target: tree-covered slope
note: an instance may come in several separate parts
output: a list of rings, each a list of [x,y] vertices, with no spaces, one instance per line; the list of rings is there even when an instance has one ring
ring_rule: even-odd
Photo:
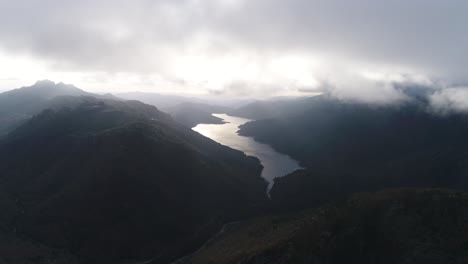
[[[468,150],[468,141],[465,137],[468,133],[468,116],[463,114],[455,114],[444,116],[431,113],[424,102],[414,101],[395,106],[374,106],[340,101],[326,96],[319,96],[309,103],[309,110],[301,114],[282,118],[254,121],[241,126],[240,133],[270,144],[276,149],[299,160],[306,169],[276,180],[271,192],[272,198],[287,207],[296,206],[309,206],[311,201],[317,203],[344,196],[357,191],[368,191],[399,187],[446,187],[466,190],[468,186]]]
[[[264,217],[231,225],[221,234],[194,254],[179,261],[178,264],[284,264],[289,263],[306,264],[365,264],[378,263],[382,264],[425,263],[466,263],[468,259],[468,229],[466,223],[468,219],[468,194],[444,190],[403,189],[374,193],[364,193],[355,195],[349,200],[320,208],[293,214]]]
[[[0,191],[5,212],[2,218],[2,224],[19,234],[50,247],[65,249],[77,256],[83,262],[115,263],[153,259],[161,263],[188,252],[212,234],[224,222],[246,214],[254,207],[265,200],[266,183],[260,177],[261,166],[257,160],[214,142],[172,121],[170,117],[151,106],[134,101],[114,101],[88,98],[88,100],[74,108],[64,108],[60,110],[45,110],[11,133],[0,142]]]

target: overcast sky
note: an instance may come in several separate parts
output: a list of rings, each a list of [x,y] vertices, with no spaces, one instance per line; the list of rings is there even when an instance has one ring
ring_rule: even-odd
[[[394,89],[393,83],[407,82],[448,87],[461,87],[468,83],[468,1],[462,0],[239,0],[59,0],[0,0],[0,91],[34,83],[37,79],[50,79],[74,84],[88,91],[103,92],[133,91],[178,92],[260,96],[290,94],[304,94],[317,90],[329,90],[340,97],[357,97],[376,102],[402,99],[403,95]]]

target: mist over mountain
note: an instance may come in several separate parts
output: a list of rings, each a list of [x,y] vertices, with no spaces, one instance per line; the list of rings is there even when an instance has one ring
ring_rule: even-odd
[[[127,92],[125,93],[121,93],[117,94],[118,97],[129,100],[137,100],[149,104],[154,105],[161,109],[169,108],[179,104],[191,101],[191,102],[195,102],[200,103],[205,102],[202,100],[197,98],[189,97],[178,95],[170,95],[154,93],[136,92]]]
[[[0,251],[6,263],[98,263],[102,262],[125,263],[141,261],[168,263],[188,254],[180,263],[236,263],[243,258],[248,263],[287,263],[293,259],[297,262],[324,258],[325,263],[341,263],[337,256],[345,255],[360,262],[367,259],[370,251],[379,252],[375,256],[386,260],[409,251],[412,260],[419,261],[425,259],[417,253],[417,247],[440,252],[439,258],[444,259],[451,254],[463,259],[459,249],[450,254],[448,246],[422,246],[422,241],[436,239],[427,229],[438,228],[452,219],[445,215],[432,227],[416,224],[424,230],[416,234],[419,240],[411,244],[406,236],[388,237],[399,246],[391,250],[384,244],[372,247],[376,240],[357,231],[350,240],[324,242],[308,231],[311,227],[341,239],[342,231],[323,224],[300,228],[309,219],[319,217],[314,211],[298,212],[304,209],[308,210],[346,199],[360,192],[377,191],[403,187],[468,190],[468,167],[466,135],[468,131],[468,118],[463,107],[463,88],[446,90],[436,87],[401,85],[397,88],[407,99],[389,104],[372,104],[338,97],[331,93],[310,97],[293,97],[256,101],[233,108],[215,101],[181,97],[167,98],[154,95],[164,107],[166,113],[153,106],[134,100],[124,100],[111,94],[99,95],[86,92],[72,85],[47,81],[40,81],[33,85],[0,94],[3,137],[0,141],[0,208],[4,213],[0,219]],[[223,125],[223,121],[211,113],[224,113],[256,120],[240,126],[240,134],[270,145],[277,150],[299,160],[304,169],[276,179],[267,199],[265,191],[267,184],[260,176],[262,168],[257,159],[223,146],[188,129],[200,123]],[[383,224],[375,210],[388,211],[389,202],[402,199],[400,194],[377,194],[363,201],[364,207],[338,207],[333,213],[345,214],[344,219],[328,215],[319,223],[339,222],[354,230],[353,222],[368,232],[387,232],[395,227],[413,229],[415,225],[396,223]],[[407,199],[425,202],[407,205],[407,211],[395,214],[395,222],[402,217],[427,219],[429,215],[413,213],[440,205],[426,201],[427,197],[459,195],[429,191],[430,195],[414,190]],[[302,250],[303,246],[318,243],[327,248],[311,253]],[[354,255],[354,238],[370,246]],[[236,248],[238,252],[221,260],[217,257],[228,248]],[[241,247],[267,238],[272,241],[249,249]],[[458,206],[452,209],[455,215],[465,214],[466,207]],[[444,245],[455,245],[458,238],[444,239]],[[274,216],[261,219],[245,220],[266,213]],[[227,230],[225,236],[210,237],[221,229]],[[287,233],[292,229],[306,234],[300,237]],[[225,223],[242,220],[239,226]],[[283,213],[296,215],[282,218]],[[258,228],[268,231],[260,235]],[[323,212],[332,213],[326,206]],[[434,254],[428,259],[438,259]]]
[[[390,101],[367,101],[361,98],[343,95],[336,91],[335,87],[330,86],[324,87],[318,95],[310,96],[292,97],[278,98],[276,97],[265,100],[259,100],[236,108],[229,112],[230,114],[255,120],[279,118],[286,118],[301,114],[316,106],[318,100],[314,97],[320,96],[320,98],[328,98],[330,102],[334,101],[352,105],[366,105],[372,108],[389,108],[393,106],[397,107],[411,104],[418,105],[422,108],[427,108],[426,110],[435,114],[442,114],[452,112],[463,112],[463,96],[457,101],[453,101],[453,96],[447,95],[447,90],[440,86],[434,85],[420,85],[413,83],[406,83],[396,83],[392,84],[392,88],[400,94],[400,100]],[[453,88],[452,94],[457,93],[464,96],[464,87]]]
[[[402,224],[399,219],[428,219],[427,208],[434,208],[438,215],[453,200],[452,214],[462,218],[466,211],[462,193],[434,190],[390,191],[351,200],[344,205],[339,203],[358,193],[404,187],[468,190],[468,165],[466,135],[468,131],[468,116],[462,111],[439,111],[434,106],[434,96],[439,96],[440,90],[425,87],[401,86],[399,90],[411,99],[394,104],[377,105],[347,100],[326,93],[319,96],[258,101],[235,108],[193,101],[178,103],[161,111],[157,107],[134,100],[123,100],[110,94],[98,95],[85,92],[71,85],[42,81],[30,86],[0,94],[0,98],[9,104],[3,108],[3,116],[23,115],[14,126],[1,122],[6,132],[0,141],[0,209],[4,212],[0,218],[0,253],[6,263],[136,263],[140,262],[169,263],[177,259],[182,263],[276,263],[306,263],[312,259],[330,263],[341,263],[339,256],[361,262],[371,258],[424,260],[417,250],[436,250],[440,255],[430,255],[430,259],[463,258],[462,250],[449,251],[449,245],[460,248],[463,232],[448,214],[440,214],[438,222],[432,225],[409,222]],[[189,129],[199,123],[224,124],[211,113],[223,113],[256,119],[241,126],[239,133],[270,145],[277,150],[299,160],[304,169],[276,179],[267,199],[267,183],[260,176],[262,166],[257,159],[217,143]],[[382,240],[365,234],[386,234],[395,228],[414,229],[419,226],[415,241],[399,232]],[[405,210],[392,214],[390,222],[382,222],[382,215],[388,216],[394,203],[404,204]],[[421,242],[440,238],[444,245],[427,245]],[[354,232],[349,240],[345,234],[338,224]],[[362,241],[366,245],[354,254],[356,241]],[[308,245],[321,245],[317,251],[305,250]],[[434,197],[443,197],[444,205],[433,202]],[[446,223],[452,224],[453,230],[439,229]],[[455,229],[461,232],[447,239],[447,235]],[[335,207],[326,207],[330,203],[339,204]],[[324,234],[331,239],[323,242]],[[321,219],[310,224],[310,219]],[[431,233],[436,228],[441,233]],[[236,250],[235,254],[225,251]]]
[[[328,96],[322,95],[310,99],[308,109],[302,113],[283,117],[253,121],[241,126],[240,134],[253,137],[257,140],[271,145],[276,149],[301,161],[306,170],[295,172],[285,177],[277,179],[271,191],[272,199],[278,201],[281,207],[290,208],[296,206],[302,207],[318,204],[341,197],[345,197],[353,192],[368,191],[399,187],[446,187],[464,190],[468,189],[466,173],[468,169],[466,155],[467,143],[464,136],[468,133],[468,115],[461,113],[453,113],[449,115],[440,115],[432,111],[429,104],[423,100],[413,100],[399,105],[377,106],[342,101]]]

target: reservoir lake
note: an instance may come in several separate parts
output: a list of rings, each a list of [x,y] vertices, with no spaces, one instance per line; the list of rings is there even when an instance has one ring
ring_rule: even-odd
[[[199,124],[191,129],[219,143],[241,151],[250,156],[253,156],[259,159],[264,168],[263,169],[261,175],[269,184],[268,191],[271,189],[274,178],[284,176],[298,169],[302,169],[297,161],[286,155],[278,152],[269,145],[255,141],[254,138],[242,136],[237,133],[239,126],[253,120],[221,114],[212,114],[224,120],[225,124]]]

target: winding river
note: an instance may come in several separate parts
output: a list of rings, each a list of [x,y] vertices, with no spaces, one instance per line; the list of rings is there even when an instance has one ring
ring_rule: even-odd
[[[250,137],[241,136],[237,133],[239,126],[253,120],[243,118],[230,116],[225,114],[214,114],[212,115],[223,119],[227,123],[221,124],[200,124],[193,128],[193,130],[209,138],[222,144],[241,151],[247,155],[257,157],[260,161],[264,168],[263,168],[261,176],[269,183],[268,191],[271,189],[274,178],[283,176],[289,173],[301,168],[297,161],[284,154],[277,152],[270,146],[256,141]]]

